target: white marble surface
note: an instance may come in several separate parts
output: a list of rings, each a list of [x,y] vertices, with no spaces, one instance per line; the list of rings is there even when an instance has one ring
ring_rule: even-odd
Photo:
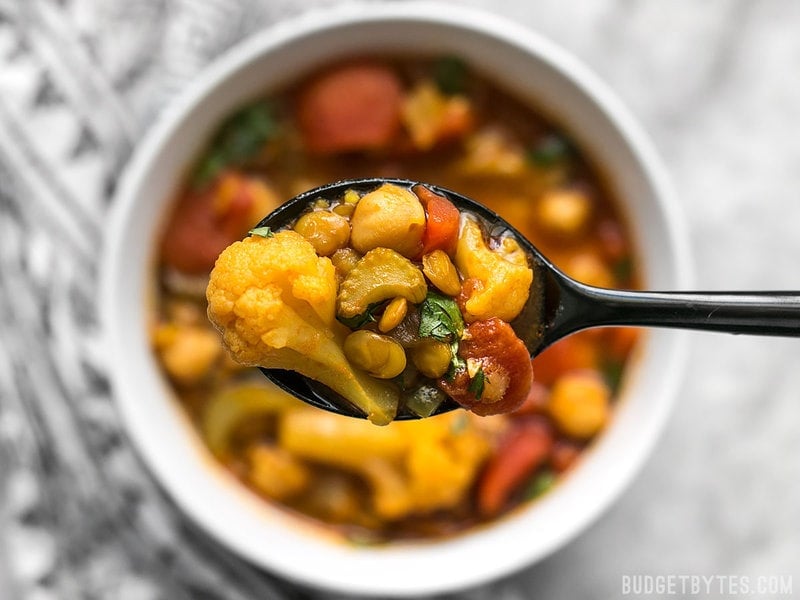
[[[607,81],[643,124],[664,159],[687,217],[698,287],[709,289],[800,289],[800,7],[794,0],[585,0],[472,0],[450,2],[454,8],[467,3],[511,18],[567,47]],[[620,596],[623,574],[793,575],[794,594],[800,597],[800,341],[693,334],[689,365],[673,415],[652,458],[623,497],[590,530],[544,561],[495,585],[465,593],[464,598],[612,598]],[[194,597],[193,589],[229,590],[208,597],[267,597],[246,591],[262,589],[251,571],[231,562],[176,520],[121,441],[96,438],[113,448],[99,474],[79,474],[80,493],[61,498],[63,512],[88,515],[93,485],[107,481],[108,509],[92,525],[99,535],[117,531],[73,579],[50,575],[60,550],[84,539],[74,527],[48,529],[23,517],[41,492],[24,473],[5,482],[0,513],[0,591],[0,597],[50,598],[63,596],[109,598]],[[0,0],[0,18],[38,4],[61,6],[77,32],[92,32],[93,55],[107,74],[133,130],[140,131],[176,90],[238,35],[323,2],[283,0],[198,1]],[[80,257],[62,264],[58,243],[34,226],[25,249],[38,248],[18,261],[30,281],[31,304],[49,281],[93,271]],[[15,349],[0,341],[0,432],[11,439],[23,426],[11,417],[17,404],[7,377]],[[74,343],[93,362],[91,338],[60,339],[60,319],[90,324],[79,331],[92,331],[93,316],[61,309],[58,297],[46,304],[48,331],[68,351]],[[95,436],[116,421],[100,388],[91,387],[92,395],[80,398],[86,431]],[[60,409],[58,393],[84,395],[84,389],[60,363],[45,368],[58,371],[40,428],[63,424],[46,411]],[[115,159],[126,156],[125,144],[109,145],[118,151],[63,174],[67,186],[84,182],[93,174],[113,172]],[[174,546],[178,535],[200,548],[194,555],[187,548],[166,571],[140,548]],[[84,116],[102,144],[119,134],[101,118],[102,85],[90,82],[83,89],[97,92],[95,110]],[[122,509],[132,493],[138,495],[137,520],[128,528],[115,522],[119,489]],[[0,220],[0,248],[4,253],[20,249],[11,221]],[[13,467],[28,445],[0,452],[0,467]],[[57,458],[78,461],[85,447],[65,442]],[[10,69],[0,75],[7,109],[14,101]],[[14,31],[0,26],[0,54],[13,50]],[[236,25],[222,38],[208,24],[224,18]],[[4,179],[16,173],[7,165],[0,172],[0,201],[10,192]],[[101,188],[76,200],[104,207]],[[22,202],[7,214],[25,224],[28,204]],[[151,25],[134,30],[118,26],[127,19]],[[130,71],[126,58],[140,53],[139,71]],[[16,149],[4,147],[0,159],[19,160]],[[92,287],[75,293],[91,307]],[[4,330],[14,331],[9,318],[0,323]],[[210,573],[211,564],[224,564],[220,573]],[[225,587],[226,577],[241,587]]]

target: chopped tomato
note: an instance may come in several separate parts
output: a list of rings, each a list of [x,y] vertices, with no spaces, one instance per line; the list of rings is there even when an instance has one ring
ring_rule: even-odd
[[[504,435],[495,454],[489,461],[480,479],[478,486],[478,507],[482,515],[486,517],[495,515],[505,507],[514,492],[547,460],[554,442],[554,435],[552,427],[546,418],[538,416],[528,416],[516,419],[511,427]]]
[[[390,144],[400,128],[401,120],[402,86],[398,77],[390,67],[373,62],[355,62],[336,67],[321,74],[301,91],[298,100],[298,122],[307,149],[313,153],[324,154],[385,148]]]
[[[426,227],[423,236],[423,247],[422,254],[426,254],[435,250],[440,249],[452,255],[454,251],[458,236],[459,224],[459,211],[448,199],[435,193],[426,187],[418,184],[413,190],[425,208],[427,215]]]
[[[274,192],[259,180],[249,178],[237,173],[229,172],[219,177],[213,186],[202,191],[185,193],[178,202],[167,225],[163,240],[161,256],[164,264],[185,274],[202,275],[210,271],[220,253],[233,242],[241,239],[254,224],[279,204]]]

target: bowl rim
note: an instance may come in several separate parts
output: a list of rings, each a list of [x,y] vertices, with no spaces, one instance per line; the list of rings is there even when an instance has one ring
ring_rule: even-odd
[[[125,341],[117,338],[114,325],[119,317],[114,301],[115,274],[120,267],[120,253],[113,249],[114,240],[120,239],[134,210],[139,189],[147,179],[149,167],[162,146],[174,135],[183,117],[228,76],[285,43],[297,38],[344,26],[411,19],[480,33],[515,47],[549,66],[585,94],[617,131],[640,163],[642,173],[653,189],[675,265],[676,284],[685,288],[692,282],[688,237],[681,226],[684,220],[664,168],[653,147],[637,123],[607,85],[568,52],[535,31],[480,9],[425,1],[401,3],[371,4],[358,3],[315,9],[265,28],[232,48],[216,60],[163,110],[134,152],[122,176],[112,205],[101,268],[100,304],[103,336],[111,356]],[[448,592],[484,583],[511,573],[550,554],[576,536],[608,508],[637,473],[648,456],[668,416],[686,361],[686,341],[684,333],[674,332],[666,357],[671,379],[654,414],[644,444],[592,506],[563,528],[559,537],[493,564],[477,564],[474,560],[456,576],[421,581],[414,577],[399,577],[389,583],[373,578],[353,579],[353,572],[317,571],[310,573],[290,562],[267,557],[256,545],[233,536],[201,506],[202,500],[173,479],[172,469],[167,469],[147,433],[147,420],[117,386],[122,379],[123,366],[111,360],[110,371],[114,399],[128,436],[150,472],[182,511],[221,543],[252,562],[305,585],[354,594],[375,594],[402,596]],[[360,551],[354,551],[352,558],[356,563],[364,559]],[[447,547],[448,539],[436,545]]]

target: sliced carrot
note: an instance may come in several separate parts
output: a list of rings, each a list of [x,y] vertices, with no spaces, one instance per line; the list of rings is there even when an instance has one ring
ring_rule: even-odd
[[[536,381],[548,386],[552,385],[560,376],[568,371],[579,369],[596,369],[599,365],[599,358],[598,349],[590,330],[574,334],[557,342],[535,358],[532,362],[534,377]]]
[[[298,100],[298,122],[307,149],[313,153],[324,154],[385,148],[390,144],[400,128],[401,118],[402,86],[399,78],[390,67],[372,62],[356,62],[338,66],[321,74],[300,92]]]
[[[423,246],[422,255],[437,249],[443,250],[449,254],[453,254],[458,237],[459,223],[459,211],[448,199],[435,193],[426,187],[418,185],[413,190],[425,208],[427,215],[426,229],[423,235]]]
[[[640,338],[641,330],[637,328],[629,327],[620,327],[618,328],[610,328],[605,331],[609,339],[607,346],[609,352],[616,360],[625,360],[633,349]]]
[[[481,416],[511,412],[520,406],[528,395],[532,380],[531,364],[527,349],[509,324],[495,317],[486,320],[473,322],[467,327],[464,338],[459,342],[459,357],[480,365],[483,372],[483,382],[480,387],[480,392],[471,389],[473,382],[466,369],[459,370],[452,379],[443,376],[438,382],[439,387],[454,400],[462,406]]]
[[[547,459],[553,445],[554,437],[552,427],[545,417],[529,416],[516,419],[501,441],[496,453],[489,461],[479,480],[477,502],[481,514],[487,517],[495,515],[507,505],[512,495]]]

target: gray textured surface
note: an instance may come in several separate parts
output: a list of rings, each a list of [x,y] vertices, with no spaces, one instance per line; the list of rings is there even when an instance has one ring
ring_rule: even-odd
[[[213,57],[247,32],[321,2],[191,0],[0,0],[0,495],[0,598],[243,598],[298,597],[297,591],[260,573],[220,549],[178,516],[142,469],[120,432],[103,378],[95,310],[95,270],[110,185],[138,135],[167,100]],[[581,58],[616,90],[651,134],[670,171],[687,216],[699,286],[711,289],[800,288],[800,3],[789,0],[680,2],[475,0],[466,2],[510,17],[554,39]],[[692,335],[690,363],[673,416],[652,459],[630,489],[598,523],[554,556],[509,579],[464,595],[468,598],[609,598],[621,595],[620,578],[625,574],[794,575],[794,592],[800,596],[800,341]]]

